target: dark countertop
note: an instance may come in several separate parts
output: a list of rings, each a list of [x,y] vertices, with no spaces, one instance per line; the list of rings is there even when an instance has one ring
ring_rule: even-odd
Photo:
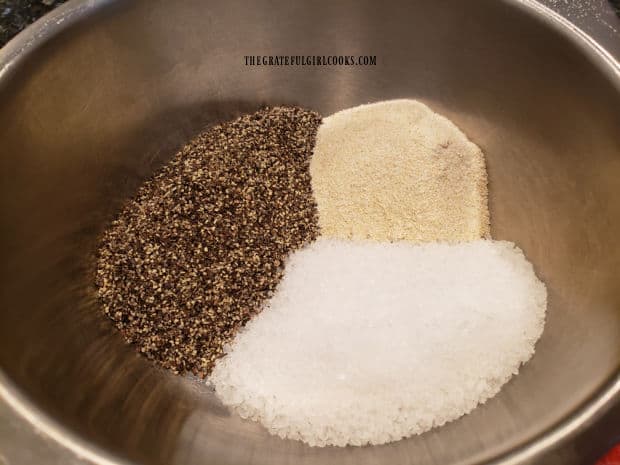
[[[0,47],[2,46],[18,33],[30,24],[57,6],[65,2],[67,0],[0,0]]]

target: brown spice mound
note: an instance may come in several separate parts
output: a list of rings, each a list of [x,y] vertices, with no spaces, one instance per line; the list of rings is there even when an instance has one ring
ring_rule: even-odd
[[[177,373],[190,372],[206,377],[223,351],[223,346],[261,307],[274,290],[282,276],[284,259],[292,251],[315,239],[318,234],[317,208],[312,195],[309,164],[320,118],[316,113],[298,108],[277,107],[266,109],[208,129],[188,144],[153,178],[145,183],[103,235],[98,255],[96,283],[104,311],[112,320],[128,342],[132,343],[149,358]]]

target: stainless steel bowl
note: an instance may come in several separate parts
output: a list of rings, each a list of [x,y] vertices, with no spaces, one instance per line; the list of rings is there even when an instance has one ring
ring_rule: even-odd
[[[350,0],[222,2],[199,0],[87,0],[70,2],[0,51],[0,257],[0,392],[5,402],[47,434],[91,461],[154,464],[367,464],[589,463],[620,435],[620,246],[620,66],[586,37],[531,1]],[[159,371],[127,347],[98,309],[91,283],[92,263],[89,258],[97,235],[129,194],[182,144],[205,125],[266,104],[295,103],[328,113],[360,103],[400,97],[418,98],[453,120],[483,149],[488,159],[493,235],[520,244],[548,286],[550,301],[547,326],[534,357],[498,396],[469,415],[427,434],[384,446],[320,449],[273,437],[258,426],[229,414],[203,385]],[[377,67],[245,67],[243,55],[270,55],[378,55]],[[17,438],[18,447],[31,447],[26,440]]]

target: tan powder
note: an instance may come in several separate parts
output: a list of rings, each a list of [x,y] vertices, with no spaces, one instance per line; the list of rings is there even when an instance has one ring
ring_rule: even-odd
[[[435,113],[425,105],[414,100],[394,100],[350,108],[324,119],[319,129],[310,168],[313,189],[318,206],[320,227],[323,236],[347,239],[370,239],[380,241],[394,241],[405,240],[415,242],[439,241],[452,242],[467,241],[490,236],[487,196],[487,177],[483,152],[449,120]]]

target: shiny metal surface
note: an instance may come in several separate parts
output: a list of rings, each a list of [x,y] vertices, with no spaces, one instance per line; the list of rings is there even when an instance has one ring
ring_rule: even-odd
[[[0,51],[0,281],[0,393],[22,416],[87,459],[104,463],[177,464],[402,464],[555,463],[564,465],[588,463],[620,436],[620,281],[620,66],[593,43],[529,1],[478,0],[469,2],[424,0],[377,3],[372,0],[306,3],[277,0],[218,2],[199,0],[72,1]],[[126,196],[185,141],[205,125],[269,103],[298,103],[326,114],[355,104],[397,97],[419,98],[455,121],[485,152],[489,170],[493,235],[519,243],[549,287],[548,322],[535,356],[498,396],[466,417],[422,436],[379,447],[318,449],[272,437],[258,426],[229,415],[202,384],[155,369],[126,346],[98,310],[91,283],[93,241]],[[377,54],[377,67],[245,67],[244,54]]]
[[[538,0],[538,2],[557,12],[562,16],[593,38],[613,55],[618,59],[620,56],[620,15],[617,11],[617,0],[581,0],[577,1],[555,0]]]

